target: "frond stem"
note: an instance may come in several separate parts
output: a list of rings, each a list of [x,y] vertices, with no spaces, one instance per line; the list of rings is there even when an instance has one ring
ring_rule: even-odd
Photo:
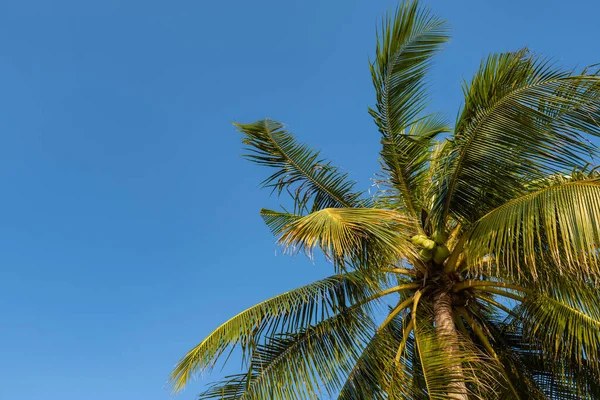
[[[510,378],[507,373],[501,361],[486,336],[481,327],[471,316],[467,310],[463,307],[457,307],[457,309],[462,316],[469,324],[490,355],[493,356],[509,386],[511,390],[516,397],[517,400],[521,399],[512,383]]]
[[[490,281],[480,280],[468,280],[455,284],[452,290],[455,293],[468,288],[476,287],[481,286],[498,287],[510,289],[525,293],[529,293],[532,291],[519,285],[509,284],[501,282]]]
[[[383,272],[389,273],[393,273],[405,275],[415,275],[415,271],[410,269],[398,268],[385,268],[387,269],[382,269]]]
[[[405,290],[416,289],[420,287],[421,285],[417,283],[407,283],[409,284],[404,284],[395,286],[391,288],[384,290],[364,300],[363,303],[366,303],[377,299],[387,295],[393,293],[399,292]]]
[[[519,318],[517,314],[515,314],[512,310],[496,301],[480,294],[475,294],[475,297],[490,304],[512,316],[516,318]]]
[[[412,317],[408,324],[403,331],[403,337],[399,347],[396,354],[395,359],[396,364],[400,363],[400,359],[406,345],[407,340],[410,333],[413,329],[413,322]]]
[[[377,333],[380,333],[398,314],[402,311],[407,308],[411,305],[413,301],[412,297],[410,297],[396,306],[380,326],[377,331]]]
[[[415,293],[413,300],[412,319],[413,327],[415,335],[416,346],[420,361],[421,365],[425,365],[423,359],[422,350],[420,347],[418,337],[417,314],[417,310],[418,304],[423,292],[420,290]],[[431,391],[428,378],[426,373],[424,373],[424,379],[426,384],[427,390],[430,394]]]
[[[457,262],[466,242],[466,236],[463,236],[457,243],[454,248],[446,264],[443,269],[444,273],[449,273],[454,272],[457,266]]]
[[[525,297],[517,295],[513,293],[497,289],[495,289],[491,287],[483,287],[479,289],[479,290],[509,298],[513,299],[520,302],[524,302],[525,301]]]

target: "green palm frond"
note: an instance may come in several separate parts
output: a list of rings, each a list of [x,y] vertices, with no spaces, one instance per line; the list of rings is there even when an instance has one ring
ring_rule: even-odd
[[[440,178],[435,210],[438,226],[449,215],[465,223],[474,221],[505,202],[523,194],[526,182],[554,173],[572,169],[585,164],[590,156],[598,153],[597,148],[587,138],[600,135],[600,76],[586,72],[575,74],[555,68],[545,60],[531,55],[525,51],[492,55],[483,63],[470,84],[464,88],[465,104],[444,157],[445,170]]]
[[[387,328],[383,330],[375,333],[348,375],[347,379],[340,392],[337,400],[350,400],[361,399],[386,400],[387,398],[385,390],[386,386],[390,385],[392,380],[389,371],[390,367],[387,361],[394,357],[395,349],[397,349],[401,341],[401,337],[390,328]]]
[[[594,178],[551,185],[508,202],[484,216],[475,223],[466,246],[470,264],[475,270],[508,277],[516,277],[524,272],[536,278],[538,268],[543,270],[548,263],[538,256],[543,254],[553,262],[559,273],[567,273],[586,278],[598,279],[600,275],[600,267],[598,250],[600,245],[600,179]],[[492,267],[505,269],[503,271],[491,271]],[[494,263],[489,263],[490,256],[494,259]]]
[[[423,202],[424,198],[423,188],[428,177],[428,164],[430,160],[430,150],[433,144],[433,139],[438,135],[449,130],[443,120],[438,117],[428,117],[411,125],[407,133],[392,133],[385,135],[382,139],[382,146],[381,157],[384,174],[384,185],[394,190],[389,196],[393,197],[393,203],[403,205],[409,213],[415,216],[420,216],[420,211],[424,206]]]
[[[515,375],[526,375],[526,379],[521,379],[520,383],[526,385],[521,388],[530,396],[523,398],[562,400],[572,400],[576,399],[589,400],[600,398],[600,381],[598,373],[593,364],[584,361],[580,364],[574,363],[570,360],[566,359],[560,354],[554,355],[545,353],[540,344],[533,338],[524,332],[521,325],[512,323],[508,324],[500,323],[499,328],[501,332],[497,336],[502,342],[503,348],[501,354],[509,354],[511,359],[512,371]]]
[[[427,159],[431,139],[439,133],[449,131],[440,118],[430,118],[424,122],[419,121],[419,114],[424,110],[427,98],[425,76],[431,65],[432,56],[436,54],[448,39],[447,27],[444,22],[419,5],[417,1],[410,1],[399,6],[394,17],[389,17],[385,19],[377,40],[375,61],[371,66],[372,79],[376,90],[377,100],[376,110],[369,110],[383,136],[382,158],[390,176],[390,181],[397,190],[405,206],[412,215],[418,215],[419,196],[413,191]]]
[[[257,346],[252,356],[248,373],[228,378],[225,382],[216,385],[200,396],[200,399],[219,399],[224,400],[233,399],[246,400],[279,399],[284,400],[307,399],[318,399],[321,391],[325,391],[330,395],[338,391],[354,363],[360,355],[360,349],[366,345],[374,329],[372,320],[363,309],[364,305],[354,305],[334,316],[304,330],[293,334],[283,334],[270,337],[265,344]]]
[[[343,267],[348,259],[361,258],[366,254],[393,263],[405,257],[417,258],[414,247],[410,242],[410,237],[416,230],[416,222],[396,211],[370,208],[326,208],[302,217],[266,210],[261,212],[265,220],[274,233],[279,237],[279,243],[292,251],[304,251],[311,255],[315,247],[319,246],[324,253],[339,266]]]
[[[370,110],[383,135],[399,134],[416,120],[425,107],[427,98],[425,88],[425,75],[431,65],[431,58],[449,38],[446,24],[428,10],[419,6],[418,1],[410,1],[399,6],[394,17],[385,18],[377,43],[375,61],[371,66],[371,72],[377,98],[377,110]]]
[[[546,395],[539,385],[538,369],[531,367],[521,356],[523,350],[517,346],[522,346],[523,341],[521,329],[516,333],[513,328],[509,331],[506,327],[505,318],[500,319],[496,316],[486,320],[486,331],[490,331],[493,336],[491,343],[504,372],[506,379],[511,383],[499,391],[499,398],[504,399],[516,397],[529,400],[547,400]]]
[[[340,173],[338,169],[320,157],[320,153],[297,142],[293,136],[284,129],[281,123],[267,119],[249,124],[234,124],[244,135],[243,141],[249,152],[245,157],[257,164],[273,168],[275,172],[262,182],[263,186],[270,187],[279,194],[286,190],[292,197],[296,211],[301,214],[307,207],[313,211],[331,207],[352,207],[358,205],[361,193],[354,190],[355,182],[348,180],[347,174]]]
[[[353,400],[363,398],[367,398],[375,400],[385,400],[386,398],[383,386],[390,379],[385,375],[386,365],[385,360],[390,359],[392,345],[388,342],[398,341],[390,334],[388,328],[382,332],[375,333],[349,373],[347,379],[340,392],[337,400]]]
[[[349,305],[366,299],[373,294],[365,284],[360,272],[351,272],[346,274],[333,276],[268,299],[242,312],[229,320],[215,330],[199,344],[187,353],[179,362],[171,375],[174,389],[179,392],[197,372],[212,368],[220,356],[229,349],[237,346],[241,347],[245,354],[251,354],[256,344],[260,342],[262,337],[281,332],[294,332],[308,327],[311,323],[338,313]]]
[[[596,374],[600,375],[600,308],[597,289],[588,285],[575,283],[569,281],[556,284],[554,293],[529,293],[518,309],[520,322],[523,326],[524,335],[535,339],[537,346],[553,359],[559,358],[567,360],[581,366],[585,363],[596,367]]]
[[[413,300],[411,295],[407,293],[401,293],[398,307],[390,307],[388,316],[375,332],[348,375],[346,380],[338,396],[338,400],[370,399],[377,400],[393,399],[398,400],[411,400],[416,399],[424,393],[423,388],[413,382],[413,367],[409,362],[414,356],[414,341],[411,336],[412,330],[411,318],[409,313],[398,314],[399,309],[406,311],[405,307],[409,307]]]
[[[460,336],[452,337],[442,337],[430,327],[421,326],[415,335],[417,350],[420,355],[421,365],[427,384],[428,399],[435,400],[452,399],[464,394],[452,383],[463,381],[466,385],[468,393],[470,399],[479,399],[484,400],[495,399],[502,387],[501,374],[492,358],[478,349],[471,343]],[[447,352],[448,347],[456,348],[458,352]]]

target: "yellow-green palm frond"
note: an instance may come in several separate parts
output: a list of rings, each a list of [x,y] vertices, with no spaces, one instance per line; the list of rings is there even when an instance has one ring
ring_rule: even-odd
[[[423,121],[419,114],[425,109],[427,98],[425,76],[432,63],[432,58],[448,39],[448,29],[446,24],[428,10],[420,6],[416,0],[399,5],[395,16],[384,19],[377,41],[375,62],[371,66],[371,74],[377,97],[376,109],[369,110],[382,134],[382,160],[393,188],[398,191],[398,197],[412,215],[418,216],[420,197],[414,190],[420,184],[419,179],[422,175],[423,164],[428,160],[431,139],[438,134],[449,130],[441,117],[428,117]]]
[[[266,210],[261,212],[265,220],[272,230],[279,238],[279,243],[292,251],[304,251],[311,255],[314,248],[318,246],[337,265],[343,267],[348,259],[359,258],[366,256],[372,256],[393,263],[401,259],[408,257],[416,260],[415,250],[409,239],[416,231],[416,224],[414,220],[396,211],[370,208],[326,208],[302,217]]]
[[[524,335],[535,339],[535,345],[549,357],[553,359],[559,358],[567,360],[574,365],[591,367],[595,369],[595,374],[600,377],[600,305],[598,299],[598,288],[585,283],[579,283],[568,280],[556,281],[553,292],[533,292],[526,295],[525,300],[516,311],[523,328]]]
[[[423,376],[426,382],[428,399],[434,400],[451,399],[466,394],[457,386],[453,383],[464,381],[469,399],[487,400],[496,399],[505,384],[502,380],[502,376],[498,366],[491,357],[473,345],[471,341],[459,335],[454,337],[450,336],[441,336],[430,326],[421,323],[414,336]],[[448,347],[457,350],[449,352]]]
[[[350,400],[361,399],[384,400],[391,398],[398,400],[407,400],[416,398],[419,391],[411,382],[410,370],[404,362],[396,365],[390,361],[396,357],[399,347],[403,342],[404,335],[411,333],[405,331],[401,318],[396,318],[383,328],[376,331],[351,370],[338,396],[338,400]],[[411,340],[405,347],[402,360],[411,359],[413,347]],[[402,384],[401,391],[396,386]]]
[[[364,300],[373,295],[372,286],[365,285],[360,272],[351,272],[346,274],[333,276],[268,299],[236,315],[216,329],[181,359],[172,373],[170,379],[176,391],[180,391],[197,372],[212,368],[219,357],[229,349],[239,346],[247,356],[263,337],[279,332],[293,332],[306,328],[316,321],[336,314],[350,305]]]
[[[551,174],[570,170],[575,167],[585,165],[591,155],[598,154],[598,149],[588,138],[600,136],[600,76],[584,71],[579,74],[555,68],[550,62],[524,51],[492,55],[484,61],[471,82],[464,87],[465,104],[456,124],[455,131],[444,154],[444,169],[439,178],[440,182],[436,195],[435,216],[438,225],[449,215],[464,223],[473,222],[493,209],[523,194],[527,182]]]
[[[330,396],[337,392],[352,367],[353,363],[360,355],[360,348],[366,345],[373,330],[371,317],[364,313],[360,305],[355,305],[344,310],[339,314],[294,334],[287,333],[270,337],[265,343],[257,346],[251,358],[248,372],[227,378],[200,395],[200,399],[241,400],[256,400],[271,399],[290,400],[319,399],[323,390]]]
[[[444,132],[450,132],[444,120],[438,116],[429,116],[411,125],[405,132],[386,134],[382,139],[381,159],[383,172],[383,179],[378,182],[384,188],[383,192],[385,196],[390,197],[389,202],[396,207],[403,207],[410,214],[416,217],[420,216],[420,210],[429,206],[425,203],[424,188],[429,182],[428,166],[431,160],[431,151],[435,137]]]
[[[597,280],[600,276],[600,256],[598,252],[600,244],[600,179],[594,178],[567,182],[562,182],[539,189],[508,202],[479,219],[474,225],[466,247],[470,265],[474,271],[501,276],[518,280],[520,275],[531,276],[535,279],[539,275],[548,275],[547,267],[550,263],[556,270],[554,274],[570,274],[585,279]]]
[[[298,143],[290,133],[286,131],[281,123],[267,119],[248,124],[234,124],[244,135],[243,141],[249,152],[245,157],[257,164],[275,169],[275,172],[262,182],[263,186],[271,188],[279,194],[285,191],[291,195],[297,213],[301,213],[308,209],[314,211],[324,208],[333,207],[353,207],[358,205],[361,193],[354,190],[355,182],[348,179],[347,174],[342,173],[335,167],[321,157],[319,152],[311,149],[305,145]]]

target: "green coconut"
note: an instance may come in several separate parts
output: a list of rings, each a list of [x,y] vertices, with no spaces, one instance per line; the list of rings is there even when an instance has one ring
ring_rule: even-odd
[[[432,236],[432,239],[438,244],[444,244],[447,239],[447,237],[443,230],[436,230]]]
[[[450,253],[449,249],[444,245],[439,245],[441,246],[437,246],[433,252],[433,259],[436,264],[441,264],[449,257]]]
[[[422,249],[419,251],[419,255],[422,261],[427,262],[431,260],[433,256],[433,251],[428,249]]]
[[[422,245],[423,247],[424,248],[428,250],[433,250],[436,246],[436,242],[430,239],[425,239],[427,240],[424,240]]]
[[[416,235],[412,237],[412,243],[416,246],[418,246],[422,247],[424,242],[425,241],[429,239],[426,236],[422,235]]]

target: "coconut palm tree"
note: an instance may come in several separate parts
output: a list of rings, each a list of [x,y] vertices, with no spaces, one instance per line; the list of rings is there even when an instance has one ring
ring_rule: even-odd
[[[314,150],[298,142],[280,123],[270,120],[237,125],[249,152],[247,158],[273,172],[262,184],[280,195],[292,196],[290,211],[260,211],[281,245],[291,252],[323,251],[334,267],[335,275],[261,302],[225,322],[180,360],[170,378],[178,391],[199,371],[210,370],[218,359],[235,349],[242,355],[243,373],[225,378],[200,395],[201,399],[545,399],[600,399],[600,174],[588,165],[599,150],[593,143],[600,134],[600,77],[590,70],[566,71],[527,50],[491,55],[483,61],[471,81],[463,86],[464,102],[452,129],[440,115],[426,113],[425,77],[434,55],[448,39],[446,24],[413,1],[400,6],[395,14],[385,18],[380,29],[371,73],[376,92],[376,107],[369,110],[381,135],[381,171],[377,176],[377,193],[369,196],[357,190],[354,182]]]

